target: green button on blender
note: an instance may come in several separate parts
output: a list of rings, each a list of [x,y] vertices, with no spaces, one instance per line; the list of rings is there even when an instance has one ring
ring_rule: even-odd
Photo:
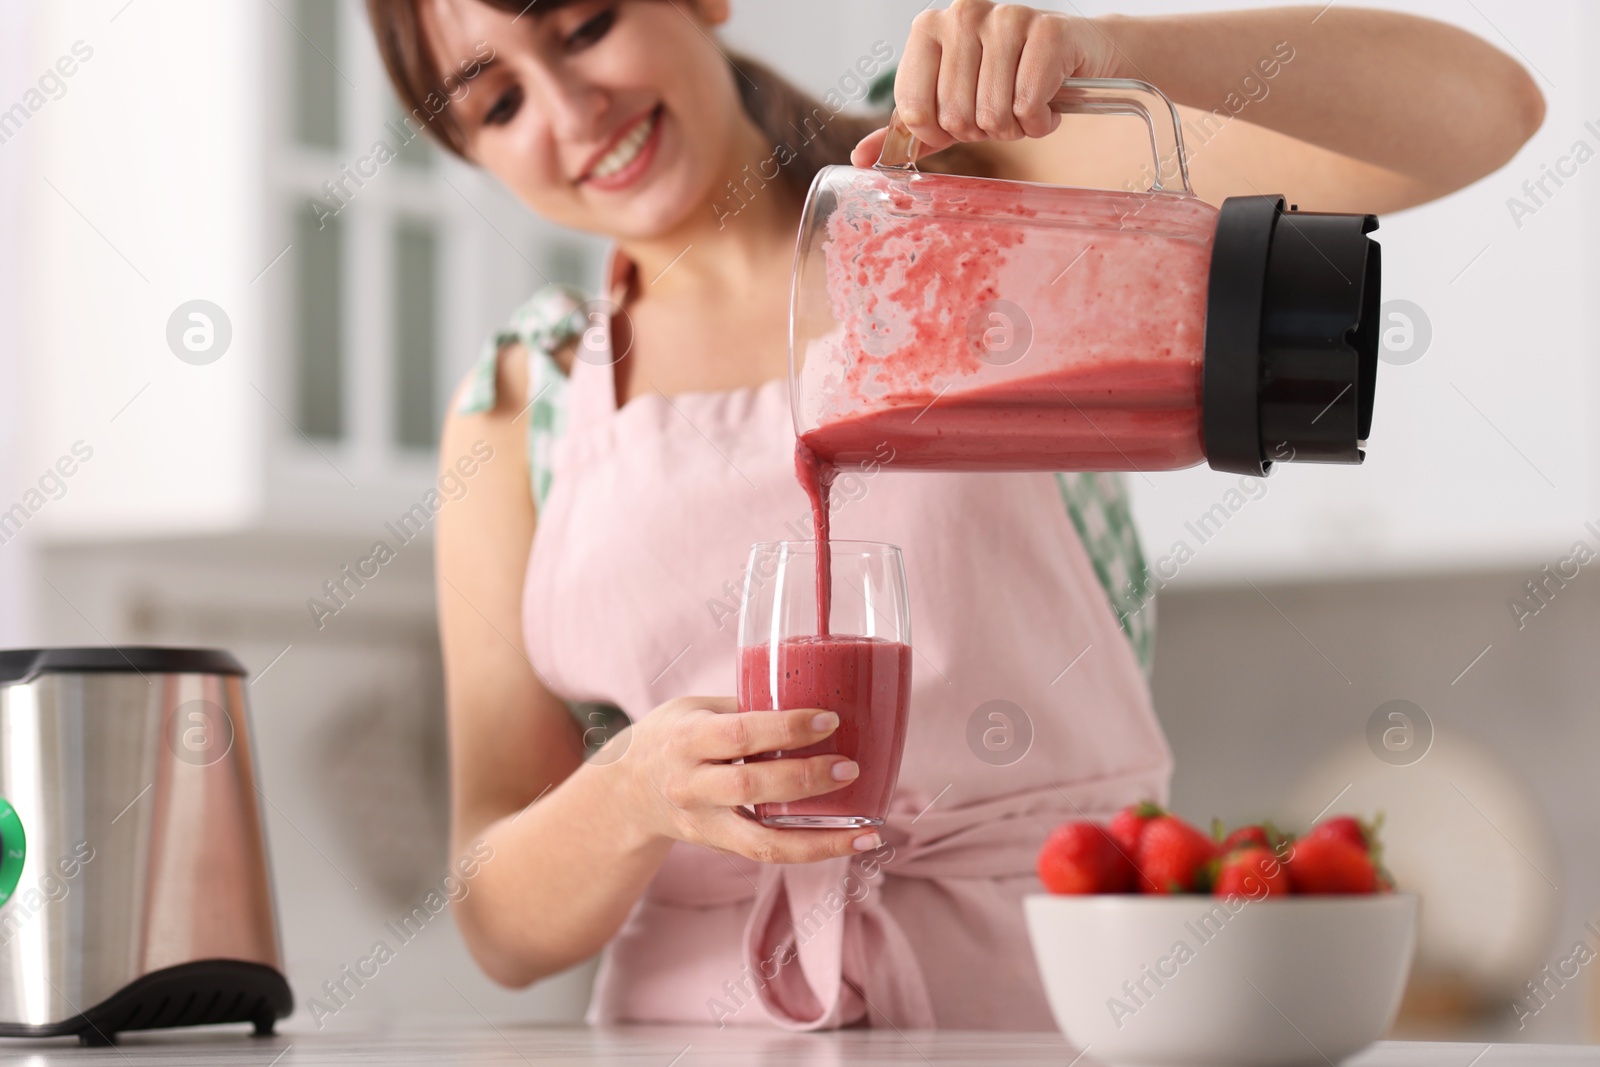
[[[14,892],[22,874],[26,853],[26,838],[20,817],[8,802],[0,797],[0,905],[6,903]]]

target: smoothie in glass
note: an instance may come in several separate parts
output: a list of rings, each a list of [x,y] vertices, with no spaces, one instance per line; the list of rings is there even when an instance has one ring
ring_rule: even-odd
[[[777,641],[775,664],[769,644],[753,644],[740,649],[737,692],[740,711],[815,707],[835,712],[841,720],[837,729],[822,742],[796,750],[769,753],[755,760],[839,753],[859,764],[860,776],[836,791],[793,802],[756,805],[756,817],[768,826],[852,827],[882,825],[896,781],[907,729],[912,659],[910,646],[881,638],[846,636],[797,636]]]

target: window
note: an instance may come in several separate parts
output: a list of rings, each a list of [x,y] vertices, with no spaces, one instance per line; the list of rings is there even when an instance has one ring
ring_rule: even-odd
[[[405,447],[431,448],[436,444],[439,431],[437,412],[437,328],[434,297],[439,290],[437,243],[433,223],[402,217],[395,223],[392,290],[395,403],[394,422],[396,443]]]
[[[282,6],[292,100],[285,165],[291,195],[286,200],[293,380],[297,429],[311,438],[370,452],[434,448],[439,430],[442,255],[441,202],[456,195],[442,184],[437,152],[420,133],[408,131],[405,116],[377,63],[360,5],[344,0],[299,0]]]
[[[302,200],[289,202],[291,251],[296,426],[309,437],[336,440],[344,436],[344,323],[343,274],[344,228],[338,214],[315,212]],[[293,82],[293,135],[296,143],[324,158],[339,148],[343,76],[337,66],[340,49],[340,6],[328,0],[298,0],[284,12],[295,24],[291,39]]]
[[[438,151],[425,134],[418,131],[398,149],[397,159],[403,166],[419,171],[427,171],[433,168]],[[392,101],[389,128],[393,130],[406,129],[408,118],[401,110],[397,101]]]
[[[266,13],[277,85],[270,97],[274,119],[266,154],[275,224],[263,259],[277,263],[265,277],[276,338],[274,389],[295,428],[282,427],[278,442],[285,466],[314,479],[333,477],[329,464],[359,485],[392,477],[410,481],[430,469],[449,392],[488,333],[554,270],[552,259],[587,281],[585,248],[568,237],[558,249],[547,228],[495,185],[432,144],[393,95],[360,0],[278,0]]]
[[[343,228],[338,216],[318,220],[301,204],[293,204],[295,267],[295,336],[297,399],[297,425],[308,437],[339,440],[343,435],[343,352],[344,348],[342,267],[343,259]]]
[[[339,5],[329,0],[299,0],[293,6],[292,15],[297,31],[292,42],[295,95],[295,137],[301,144],[324,149],[339,148],[340,75],[336,66],[339,49]]]

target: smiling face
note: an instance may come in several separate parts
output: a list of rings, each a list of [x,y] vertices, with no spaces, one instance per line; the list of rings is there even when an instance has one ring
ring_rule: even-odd
[[[535,212],[555,223],[620,239],[645,239],[667,233],[708,202],[733,166],[737,143],[748,125],[731,69],[707,33],[727,16],[726,0],[663,2],[656,0],[536,0],[523,15],[470,0],[419,0],[420,27],[439,71],[464,70],[491,49],[493,55],[450,107],[470,159],[489,170]]]

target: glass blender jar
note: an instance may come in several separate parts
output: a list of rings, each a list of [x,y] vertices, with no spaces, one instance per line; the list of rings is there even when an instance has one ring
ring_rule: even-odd
[[[797,436],[823,465],[876,461],[900,469],[1022,471],[1154,471],[1208,463],[1217,470],[1264,475],[1277,460],[1360,463],[1371,423],[1378,349],[1380,256],[1374,216],[1299,212],[1278,196],[1234,197],[1218,208],[1193,195],[1177,110],[1147,82],[1122,79],[1068,79],[1051,103],[1056,112],[1138,116],[1148,129],[1153,160],[1148,188],[1088,189],[920,172],[915,165],[921,146],[896,117],[875,168],[825,167],[810,188],[800,228],[791,298],[791,402]]]

